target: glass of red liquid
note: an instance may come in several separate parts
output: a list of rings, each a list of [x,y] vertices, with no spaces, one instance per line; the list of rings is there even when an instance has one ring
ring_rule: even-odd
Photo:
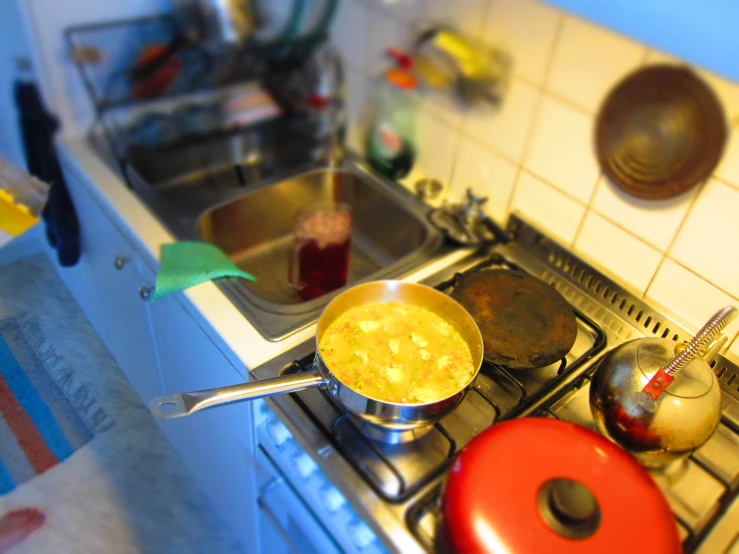
[[[351,206],[341,203],[322,203],[308,206],[299,211],[296,218],[295,235],[289,269],[289,279],[300,297],[305,300],[314,299],[344,286],[347,280],[351,245],[352,219]]]

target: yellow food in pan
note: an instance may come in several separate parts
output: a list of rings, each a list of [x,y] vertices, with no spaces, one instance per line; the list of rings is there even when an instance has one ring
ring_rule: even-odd
[[[443,399],[460,390],[470,380],[475,370],[468,345],[459,333],[441,317],[426,309],[415,305],[393,301],[368,303],[348,310],[334,321],[326,330],[319,343],[320,352],[330,371],[344,383],[364,395],[377,400],[401,403],[426,403]]]

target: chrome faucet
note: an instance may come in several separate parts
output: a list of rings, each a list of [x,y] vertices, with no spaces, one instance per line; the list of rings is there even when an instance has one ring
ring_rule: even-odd
[[[318,73],[318,78],[314,93],[308,101],[316,122],[317,128],[316,133],[317,145],[313,153],[315,160],[325,162],[330,166],[339,165],[344,157],[346,129],[345,94],[345,82],[343,61],[340,55],[331,45],[327,45],[316,54],[316,65]]]

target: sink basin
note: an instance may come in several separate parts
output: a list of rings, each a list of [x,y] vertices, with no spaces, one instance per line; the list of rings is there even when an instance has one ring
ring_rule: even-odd
[[[422,213],[412,207],[417,200],[397,187],[389,186],[366,171],[352,167],[335,169],[324,168],[311,170],[244,194],[207,210],[198,220],[197,227],[201,238],[218,246],[228,254],[238,266],[258,277],[255,283],[238,283],[241,293],[250,302],[269,312],[287,314],[311,311],[326,305],[333,294],[309,301],[302,300],[288,282],[288,266],[293,239],[295,215],[301,207],[317,202],[336,201],[346,202],[352,206],[354,217],[348,286],[367,280],[397,275],[438,238],[428,225]]]
[[[218,245],[242,268],[258,277],[255,283],[234,279],[219,279],[215,284],[267,340],[279,340],[314,322],[324,307],[339,291],[308,301],[302,301],[288,282],[288,266],[293,238],[295,214],[301,207],[315,202],[340,200],[352,205],[354,220],[348,286],[367,280],[400,278],[435,258],[443,242],[441,234],[426,221],[428,207],[401,186],[374,173],[350,153],[336,168],[309,162],[313,142],[297,122],[278,122],[234,134],[211,138],[210,142],[181,144],[170,152],[166,149],[131,151],[123,170],[133,191],[178,240],[203,240]]]
[[[303,122],[287,120],[283,122],[272,122],[232,132],[209,136],[205,139],[184,140],[174,144],[156,147],[134,145],[129,148],[126,155],[129,177],[142,188],[166,192],[176,189],[189,189],[206,187],[212,192],[223,192],[236,189],[275,176],[280,169],[296,167],[305,163],[309,158],[311,140],[302,138],[310,132]],[[285,141],[285,137],[290,137],[291,141]]]

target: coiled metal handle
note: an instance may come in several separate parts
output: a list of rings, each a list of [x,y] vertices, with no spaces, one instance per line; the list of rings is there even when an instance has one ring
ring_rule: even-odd
[[[695,357],[700,354],[737,315],[737,308],[729,306],[720,310],[715,314],[709,320],[698,332],[690,342],[687,347],[678,354],[664,369],[665,374],[672,375],[679,371]]]
[[[675,379],[674,375],[700,354],[737,315],[736,308],[729,306],[719,311],[703,326],[686,347],[679,352],[670,362],[654,374],[641,391],[635,393],[634,398],[639,405],[652,414],[656,408],[656,402]]]

